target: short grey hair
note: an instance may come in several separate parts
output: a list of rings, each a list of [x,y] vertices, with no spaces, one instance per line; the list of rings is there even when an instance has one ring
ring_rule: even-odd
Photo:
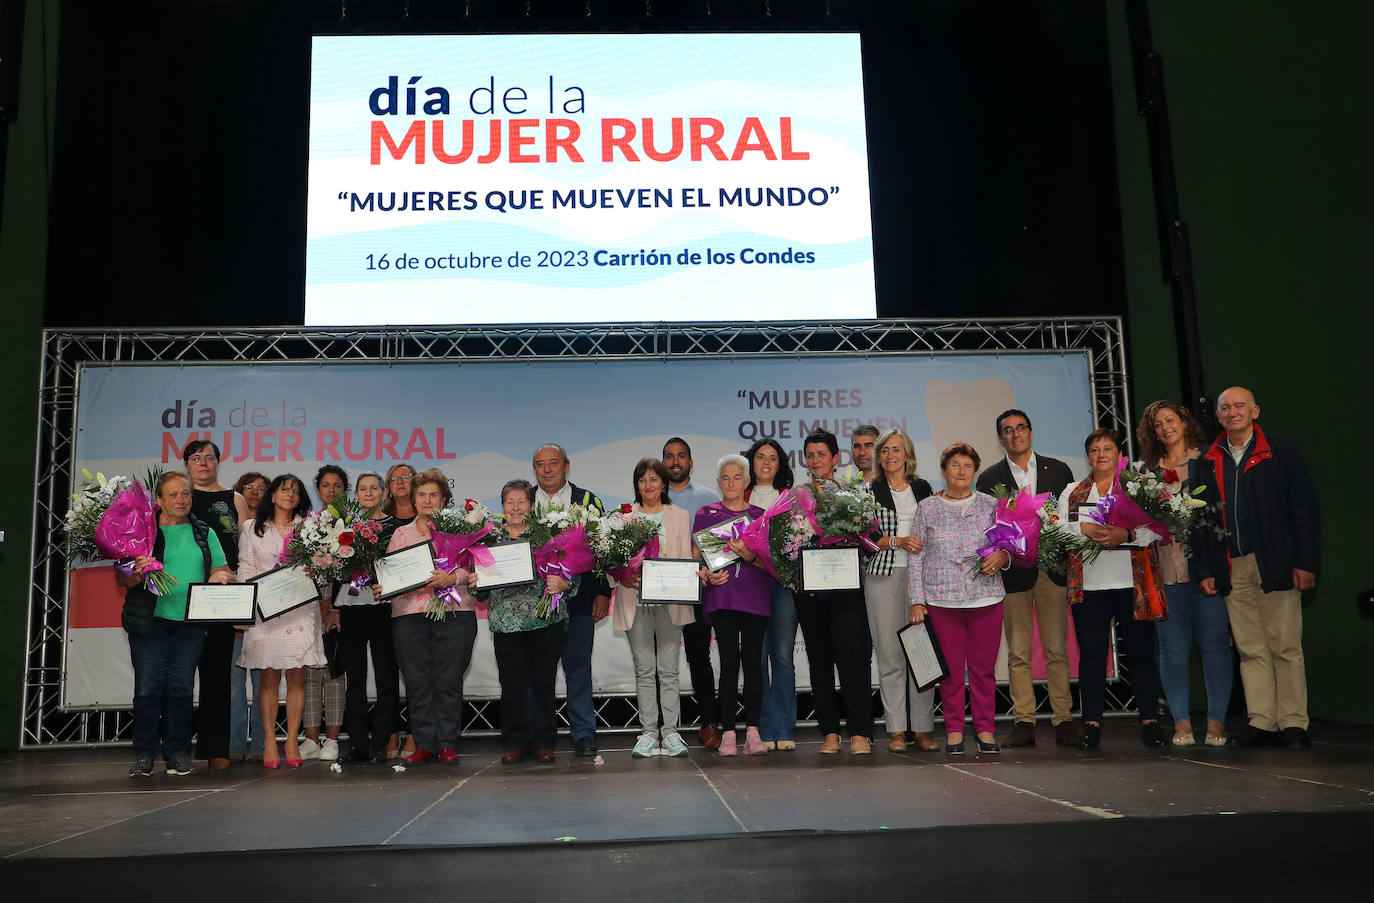
[[[739,467],[746,478],[750,476],[750,469],[748,461],[743,455],[736,453],[729,453],[722,456],[718,461],[716,469],[716,473],[718,480],[721,475],[725,466],[732,465]]]

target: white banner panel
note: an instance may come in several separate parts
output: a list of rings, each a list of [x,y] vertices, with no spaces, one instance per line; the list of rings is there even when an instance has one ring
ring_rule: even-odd
[[[305,323],[319,325],[675,320],[735,320],[748,315],[758,297],[786,299],[787,317],[803,319],[874,317],[875,300],[863,85],[858,34],[716,34],[486,35],[364,35],[315,37],[312,54]]]

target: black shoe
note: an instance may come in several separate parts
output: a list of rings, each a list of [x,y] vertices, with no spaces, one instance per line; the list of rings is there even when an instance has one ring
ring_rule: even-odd
[[[1100,746],[1101,734],[1101,726],[1096,724],[1084,723],[1082,729],[1078,744],[1081,749],[1086,750],[1095,750]]]
[[[961,741],[962,742],[951,744],[946,744],[945,751],[950,754],[963,754],[965,751],[965,743]]]
[[[1239,746],[1255,748],[1269,746],[1277,746],[1281,744],[1282,740],[1280,732],[1275,730],[1261,730],[1249,724],[1244,731],[1239,735],[1231,737],[1227,744],[1231,746]]]
[[[1003,744],[1008,748],[1030,747],[1035,745],[1034,722],[1023,722],[1017,721]]]
[[[1166,742],[1163,736],[1160,726],[1158,722],[1149,722],[1141,725],[1141,733],[1142,741],[1147,748],[1160,748],[1164,747]]]
[[[1000,747],[996,741],[984,741],[980,739],[976,741],[979,753],[986,754],[1000,753]]]
[[[381,748],[371,753],[367,761],[372,765],[384,765],[388,764],[389,758],[385,748]]]
[[[345,762],[355,764],[362,764],[367,762],[371,759],[371,755],[366,747],[359,746],[355,746],[343,757]]]
[[[594,738],[588,737],[574,741],[574,750],[575,756],[582,758],[591,758],[597,756],[598,750]]]
[[[1303,749],[1310,748],[1311,742],[1307,729],[1293,727],[1282,729],[1281,738],[1283,746],[1287,749]]]

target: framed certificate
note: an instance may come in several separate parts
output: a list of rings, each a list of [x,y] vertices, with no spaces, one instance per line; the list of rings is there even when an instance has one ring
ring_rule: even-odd
[[[919,624],[908,624],[896,632],[906,655],[908,667],[919,691],[925,691],[947,677],[949,673],[947,665],[936,636],[928,619]]]
[[[693,605],[701,605],[701,582],[698,573],[701,563],[696,559],[658,559],[644,559],[640,573],[639,600],[644,603],[673,603]]]
[[[380,600],[387,600],[406,593],[425,585],[436,568],[432,543],[428,540],[394,551],[376,561],[374,567],[377,583],[381,588]]]
[[[806,592],[818,592],[861,589],[859,548],[851,547],[828,547],[816,549],[804,549],[801,553],[801,589]]]
[[[317,602],[321,597],[318,587],[299,564],[279,567],[261,574],[249,581],[258,587],[256,604],[257,610],[263,621],[267,621],[312,602]]]
[[[752,522],[749,515],[745,514],[693,534],[693,542],[702,555],[701,561],[710,571],[716,571],[738,560],[739,556],[725,545],[726,540],[711,533],[738,524],[742,527]]]
[[[492,565],[474,564],[474,570],[478,578],[476,588],[486,589],[531,583],[537,581],[532,545],[526,540],[513,540],[487,546],[494,560]]]
[[[185,621],[192,623],[219,623],[240,624],[253,623],[258,586],[253,583],[191,583],[188,588]]]

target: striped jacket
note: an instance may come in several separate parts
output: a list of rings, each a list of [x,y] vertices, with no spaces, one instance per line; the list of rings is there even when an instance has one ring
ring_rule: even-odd
[[[893,492],[881,474],[878,479],[874,480],[871,486],[875,498],[879,505],[877,538],[895,536],[898,523]],[[895,549],[886,549],[874,554],[869,558],[866,569],[869,574],[880,576],[890,575],[894,567]],[[923,479],[913,478],[911,484],[917,504],[932,494],[931,485]]]

